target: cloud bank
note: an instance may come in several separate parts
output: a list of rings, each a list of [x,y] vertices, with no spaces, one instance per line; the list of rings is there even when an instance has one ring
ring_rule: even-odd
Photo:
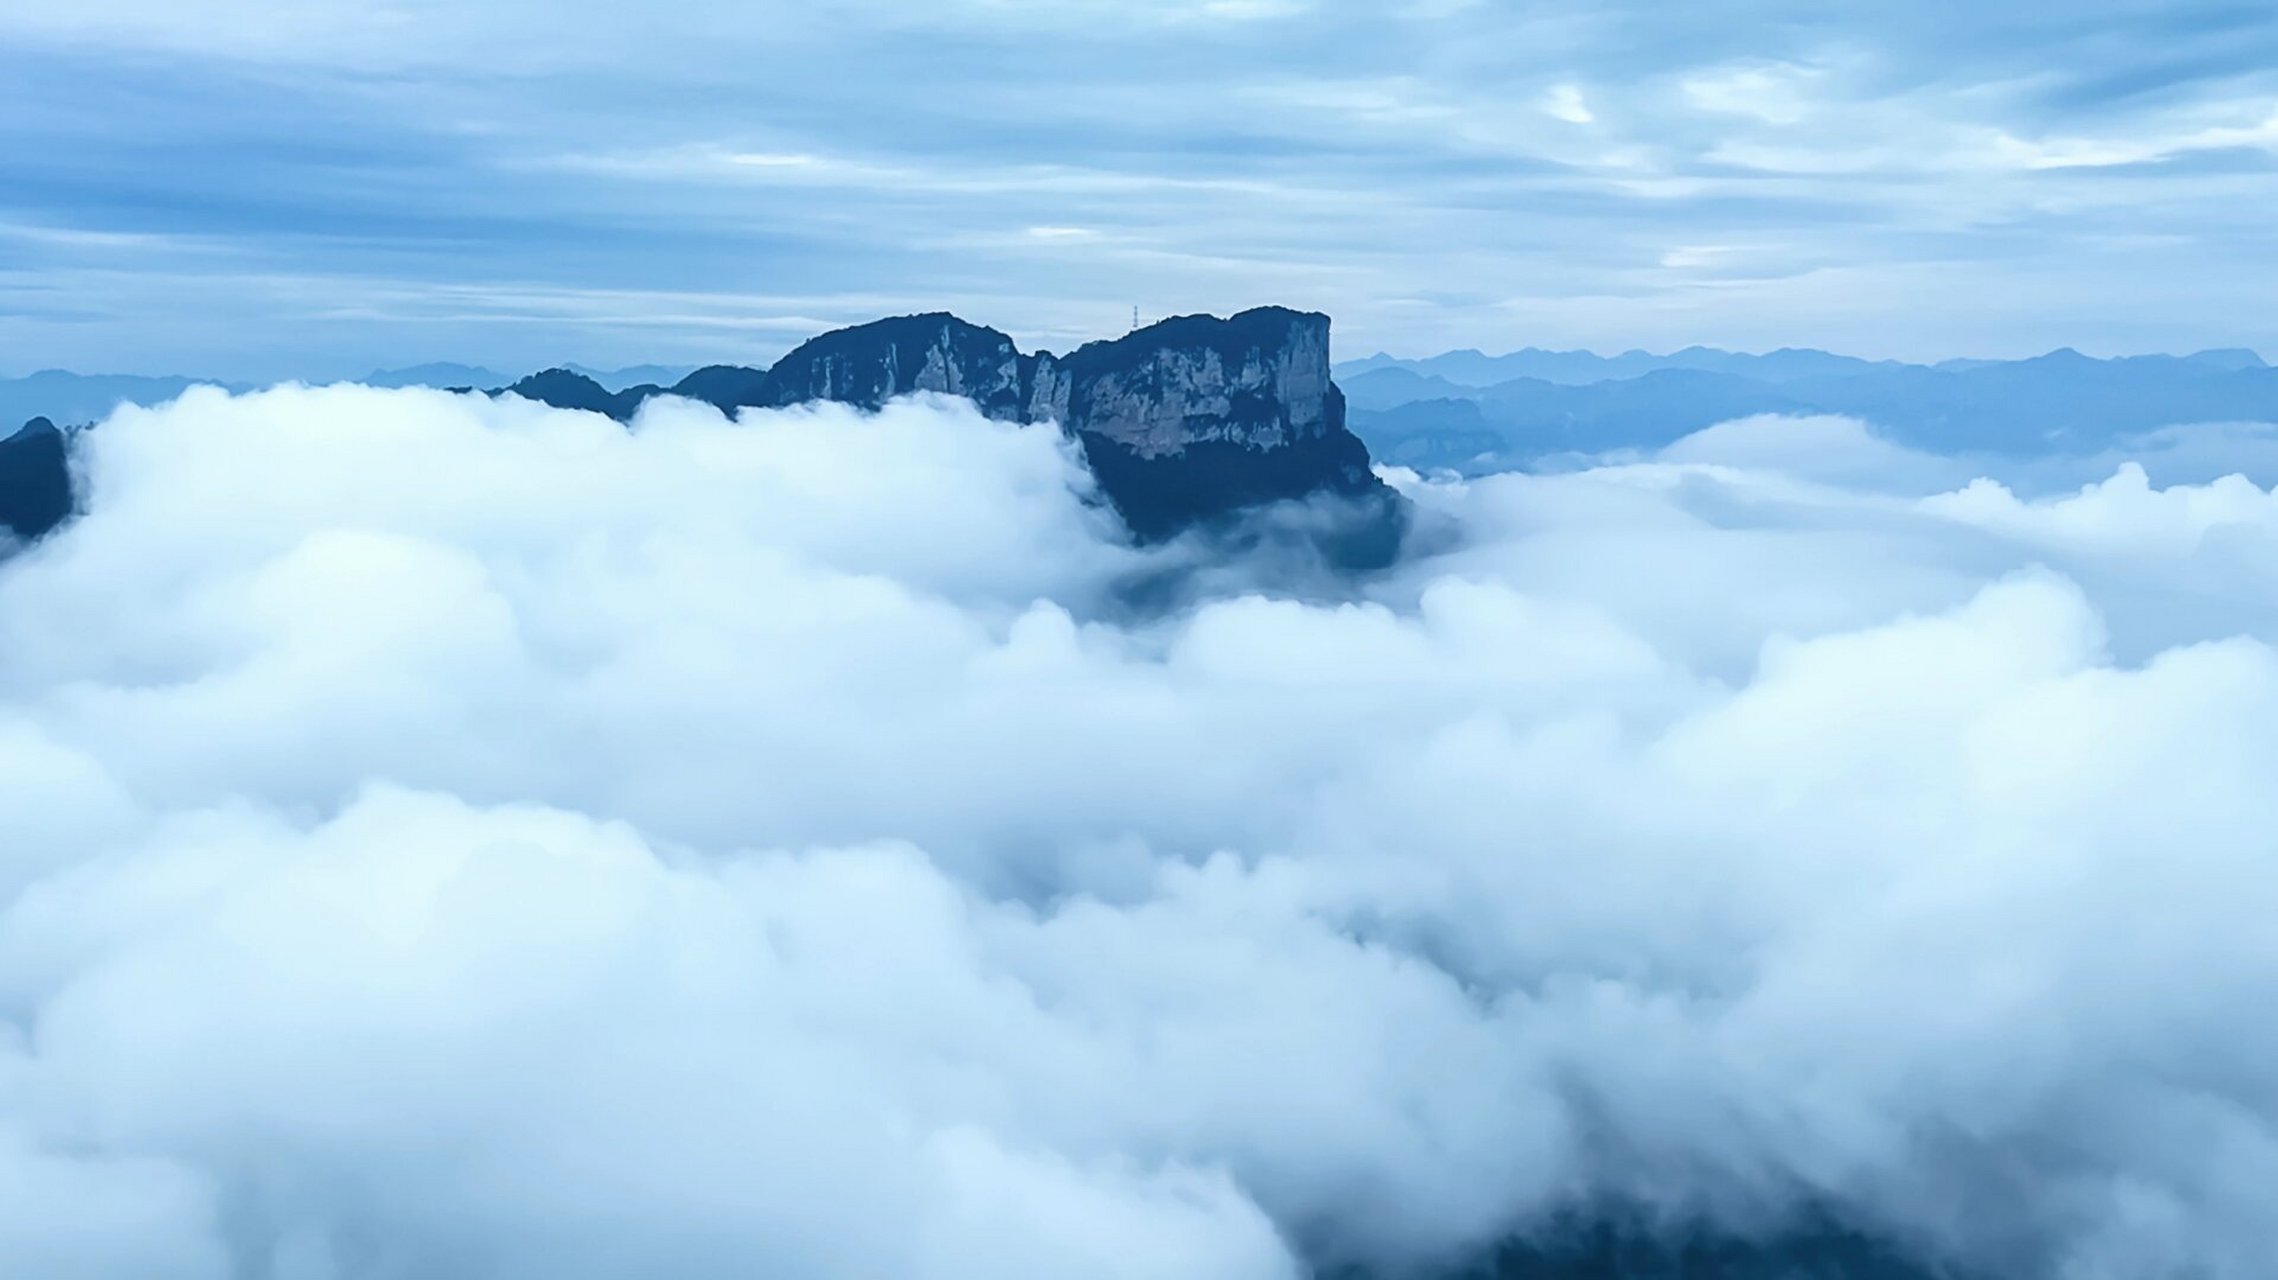
[[[1061,439],[938,400],[721,418],[701,405],[654,402],[633,429],[523,403],[337,386],[189,396],[86,436],[90,514],[0,571],[0,1272],[56,1277],[1114,1276],[1434,1275],[1603,1206],[1755,1237],[1825,1214],[1933,1263],[2047,1278],[2258,1277],[2278,1243],[2266,1206],[2278,1165],[2271,827],[2278,821],[2278,616],[2269,605],[2278,498],[2241,480],[2154,488],[2139,468],[2056,498],[1957,481],[1923,458],[1916,487],[1863,479],[1876,447],[1841,422],[1741,424],[1621,466],[1407,488],[1450,536],[1441,550],[1338,599],[1254,589],[1274,566],[1236,565],[1175,610],[1135,612],[1128,589],[1190,552],[1124,548]]]

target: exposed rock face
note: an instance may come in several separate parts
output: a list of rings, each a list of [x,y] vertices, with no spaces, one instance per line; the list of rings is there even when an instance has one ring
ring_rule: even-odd
[[[65,435],[46,418],[35,418],[14,434],[0,441],[0,526],[19,540],[32,541],[47,534],[69,517],[74,507]]]
[[[1358,503],[1360,541],[1337,552],[1340,559],[1366,563],[1390,558],[1405,515],[1399,499],[1375,478],[1365,446],[1345,428],[1345,400],[1330,378],[1328,316],[1265,307],[1224,320],[1207,316],[1180,317],[1061,356],[1020,353],[1008,335],[940,313],[890,319],[825,334],[799,347],[766,372],[722,365],[696,371],[671,391],[732,411],[830,400],[874,408],[897,396],[926,391],[966,397],[990,416],[1014,422],[1055,422],[1080,442],[1104,493],[1138,536],[1153,540],[1263,504],[1329,493]],[[643,388],[608,397],[598,386],[556,399],[629,418]]]
[[[1040,356],[1037,389],[1053,404],[1050,414],[1077,437],[1103,490],[1138,536],[1154,539],[1258,505],[1325,494],[1350,500],[1362,509],[1348,527],[1360,539],[1338,551],[1338,558],[1361,564],[1387,561],[1396,550],[1405,514],[1401,500],[1374,476],[1366,447],[1346,429],[1344,398],[1329,377],[1329,317],[1265,307],[1222,320],[1204,315],[1171,319],[1113,341],[1087,345],[1060,361]]]
[[[1347,430],[1345,399],[1330,377],[1328,316],[1264,307],[1223,320],[1207,316],[1179,317],[1063,356],[1021,353],[1007,335],[942,313],[896,318],[825,334],[800,346],[768,371],[716,365],[690,374],[672,392],[711,402],[726,411],[831,400],[873,409],[895,397],[921,391],[966,397],[992,418],[1057,424],[1080,443],[1102,491],[1137,537],[1153,540],[1221,520],[1245,508],[1327,494],[1347,501],[1334,531],[1320,540],[1335,560],[1356,566],[1386,563],[1395,552],[1406,521],[1404,503],[1374,476],[1365,445]],[[24,540],[43,536],[70,515],[73,500],[64,435],[42,418],[0,444],[0,523]],[[628,421],[647,398],[667,392],[646,385],[615,392],[574,371],[552,368],[496,392]]]
[[[1062,361],[1069,385],[1066,406],[1054,416],[1146,459],[1174,456],[1197,443],[1224,442],[1259,450],[1281,449],[1343,429],[1341,403],[1329,378],[1329,317],[1271,307],[1243,313],[1226,322],[1202,315],[1169,320],[1114,341],[1088,344]]]
[[[895,397],[921,391],[957,395],[972,400],[989,416],[1017,420],[1027,418],[1027,381],[1034,362],[1025,361],[1006,334],[967,323],[945,312],[886,320],[825,334],[791,351],[767,373],[763,403],[774,408],[816,401],[832,401],[874,408]]]
[[[1062,355],[1021,353],[1008,335],[941,313],[900,317],[826,333],[798,347],[767,371],[728,365],[698,369],[669,390],[727,411],[828,401],[874,409],[896,397],[922,391],[961,396],[1001,420],[1056,423],[1081,444],[1102,491],[1138,537],[1155,541],[1252,507],[1327,494],[1345,499],[1349,508],[1325,546],[1336,560],[1355,566],[1389,562],[1405,528],[1406,506],[1374,476],[1366,446],[1346,428],[1346,403],[1330,374],[1330,319],[1326,316],[1269,306],[1225,318],[1182,316]],[[504,390],[558,407],[596,411],[627,421],[658,388],[646,385],[615,393],[574,372],[556,369],[526,379]]]

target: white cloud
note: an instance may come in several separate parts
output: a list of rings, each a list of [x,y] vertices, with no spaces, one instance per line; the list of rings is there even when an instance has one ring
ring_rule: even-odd
[[[1671,16],[1662,6],[980,0],[854,0],[829,6],[316,0],[35,4],[0,4],[0,42],[13,56],[18,181],[0,338],[22,367],[118,368],[242,378],[347,374],[443,358],[509,368],[763,360],[788,343],[744,337],[753,294],[799,299],[756,314],[854,321],[878,312],[824,306],[835,295],[889,296],[888,310],[950,307],[1058,348],[1109,332],[1133,303],[1156,315],[1279,301],[1334,312],[1356,349],[1818,345],[1934,359],[2096,343],[2141,350],[2275,342],[2249,265],[2268,257],[2250,210],[2266,199],[2272,73],[2236,61],[2266,35],[2256,14],[2154,16],[2113,0],[2044,13],[1859,9],[1802,22],[1783,5]],[[1638,270],[1671,244],[1765,241],[1871,278],[1863,288],[1701,299],[1701,281]],[[192,190],[217,166],[251,185],[298,192],[292,206],[122,204],[70,173],[137,173],[163,191]],[[1902,292],[1953,273],[1982,284],[1983,305],[1926,332]],[[1119,248],[1037,271],[1027,226],[1096,227]],[[596,304],[600,318],[470,305],[468,294],[510,288]],[[2150,44],[2174,55],[2151,72],[2129,54]],[[314,309],[273,297],[289,288],[326,294]],[[181,314],[242,316],[237,325],[170,323]]]
[[[831,28],[958,30],[1024,28],[1064,35],[1082,31],[1139,32],[1259,25],[1305,16],[1310,0],[1178,0],[1138,7],[1112,0],[953,0],[915,6],[903,0],[854,0],[825,15],[702,0],[658,10],[634,10],[582,0],[566,5],[506,0],[475,8],[432,0],[210,0],[194,10],[147,0],[89,0],[67,8],[20,4],[0,6],[0,31],[43,42],[167,50],[253,61],[383,67],[407,65],[471,67],[498,58],[518,67],[606,64],[612,52],[651,51],[698,39],[751,51],[771,50]]]
[[[2129,460],[2110,479],[2087,486],[2077,495],[2052,501],[2026,503],[1998,482],[1980,478],[1961,491],[1928,500],[1926,508],[1963,522],[1999,530],[2022,540],[2075,547],[2115,556],[2189,556],[2209,539],[2253,539],[2258,545],[2278,537],[2278,497],[2235,473],[2204,485],[2154,489],[2142,464]]]
[[[1544,110],[1554,118],[1575,124],[1593,124],[1596,119],[1579,87],[1571,84],[1554,86],[1546,100]]]
[[[1797,417],[1762,415],[1720,424],[1692,435],[1658,452],[1660,462],[1721,466],[1739,473],[1790,477],[1844,486],[1853,491],[1837,500],[1855,503],[1858,491],[1896,490],[1917,493],[1968,480],[1967,465],[1910,451],[1877,437],[1867,425],[1853,419],[1829,416]]]
[[[1698,111],[1739,116],[1772,125],[1795,125],[1810,118],[1818,104],[1814,86],[1826,75],[1822,68],[1788,63],[1748,64],[1705,71],[1680,82],[1685,97]]]
[[[1927,1249],[2044,1263],[2051,1273],[2256,1276],[2272,1249],[2274,1048],[2259,1016],[2278,981],[2267,831],[2278,814],[2278,616],[2234,566],[2268,527],[2269,494],[2233,483],[2153,490],[2137,474],[2052,502],[1966,487],[1839,420],[1730,424],[1635,465],[1412,489],[1463,542],[1341,600],[1233,590],[1165,615],[1132,610],[1123,589],[1189,554],[1120,548],[1061,441],[944,403],[754,415],[734,427],[697,405],[657,403],[629,433],[596,417],[419,392],[297,388],[124,414],[88,436],[92,514],[0,572],[0,1185],[68,1189],[69,1213],[0,1208],[0,1271],[90,1275],[1293,1276],[1320,1259],[1448,1262],[1592,1190],[1755,1221],[1806,1196]]]
[[[2278,110],[2265,101],[2245,104],[2221,104],[2217,111],[2202,107],[2190,113],[2196,117],[2225,116],[2232,122],[2160,127],[2135,137],[2090,137],[2064,136],[2027,140],[2006,132],[1996,132],[1987,143],[1988,162],[1997,166],[2034,170],[2093,168],[2153,163],[2199,152],[2239,149],[2278,150]]]

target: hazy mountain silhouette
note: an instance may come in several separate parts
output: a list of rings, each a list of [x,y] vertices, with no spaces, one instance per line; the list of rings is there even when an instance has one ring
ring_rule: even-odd
[[[692,370],[692,366],[647,364],[636,365],[613,369],[600,369],[576,363],[567,363],[563,368],[586,377],[613,391],[621,391],[641,385],[669,386],[686,377]]]
[[[1950,361],[1934,366],[1863,362],[1810,351],[1715,360],[1696,348],[1642,374],[1583,382],[1518,377],[1487,386],[1463,386],[1429,368],[1474,368],[1467,352],[1447,366],[1428,361],[1380,362],[1346,379],[1355,404],[1352,425],[1380,458],[1412,466],[1478,472],[1518,466],[1546,455],[1657,447],[1715,423],[1758,414],[1840,414],[1864,420],[1893,441],[1939,452],[2084,453],[2106,448],[2120,438],[2174,425],[2219,422],[2278,422],[2278,372],[2246,350],[2096,359],[2068,349],[2017,361]],[[1601,372],[1628,358],[1601,361]]]
[[[192,386],[212,383],[234,390],[245,389],[242,385],[180,376],[88,375],[52,369],[15,379],[0,379],[0,432],[38,416],[60,423],[92,422],[107,416],[121,404],[154,405],[170,401]]]
[[[1340,373],[1338,380],[1353,409],[1383,410],[1418,401],[1465,398],[1479,394],[1480,387],[1455,382],[1436,374],[1425,374],[1404,366],[1385,366],[1358,373]]]
[[[1335,372],[1344,382],[1381,369],[1400,369],[1466,387],[1482,388],[1522,378],[1573,386],[1631,378],[1666,369],[1728,374],[1769,382],[1864,373],[1872,370],[1905,367],[1896,361],[1872,361],[1811,349],[1788,348],[1762,354],[1738,353],[1696,345],[1666,355],[1633,350],[1609,357],[1586,351],[1563,351],[1529,348],[1497,357],[1469,349],[1421,359],[1403,360],[1381,354],[1338,365]]]
[[[375,371],[360,380],[366,385],[391,388],[419,386],[441,389],[499,386],[513,380],[511,376],[486,367],[446,361]],[[691,367],[648,364],[606,370],[575,363],[566,363],[556,367],[585,378],[613,393],[642,385],[669,385],[686,376]]]
[[[1064,421],[1133,530],[1154,538],[1239,508],[1326,490],[1377,504],[1388,500],[1367,470],[1370,460],[1475,474],[1519,467],[1555,456],[1657,448],[1717,423],[1759,414],[1856,416],[1895,442],[1942,453],[2083,455],[2168,426],[2205,423],[2278,423],[2278,371],[2249,349],[2097,359],[2068,348],[2021,361],[1958,359],[1927,365],[1865,360],[1802,348],[1748,355],[1697,346],[1665,355],[1524,350],[1497,357],[1465,350],[1414,361],[1378,355],[1329,367],[1324,319],[1268,307],[1226,320],[1184,317],[1063,356],[1020,354],[1006,335],[941,314],[901,317],[818,336],[769,368],[717,365],[680,373],[674,366],[638,365],[603,376],[565,365],[512,382],[482,367],[447,362],[374,372],[366,381],[379,386],[493,387],[551,405],[629,420],[646,399],[669,391],[728,411],[830,398],[868,406],[915,389],[966,395],[994,417]],[[47,372],[0,382],[0,423],[39,418],[70,424],[99,421],[121,404],[159,404],[198,384],[198,379]],[[1204,369],[1241,367],[1234,400],[1193,381]],[[1305,400],[1302,422],[1252,412],[1260,404],[1282,412],[1292,398]],[[18,453],[19,464],[42,453],[38,444]],[[611,378],[656,377],[614,386]]]
[[[491,386],[508,380],[507,376],[484,367],[450,362],[438,362],[396,369],[374,371],[360,380],[366,385],[385,388],[426,387],[440,389]]]

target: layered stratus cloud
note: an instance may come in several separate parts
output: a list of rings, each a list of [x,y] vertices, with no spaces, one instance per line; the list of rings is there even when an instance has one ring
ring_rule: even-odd
[[[1914,465],[1925,485],[1860,484],[1856,425],[1749,423],[1619,467],[1410,488],[1437,549],[1377,583],[1275,593],[1302,573],[1253,559],[1196,575],[1190,548],[1127,550],[1055,433],[989,423],[950,401],[747,416],[659,401],[633,429],[518,402],[346,387],[190,396],[85,436],[90,514],[0,571],[0,1273],[60,1277],[1117,1276],[1249,1280],[1344,1266],[1422,1275],[1607,1206],[1756,1236],[1817,1214],[1937,1259],[2019,1276],[2259,1278],[2278,1245],[2266,1198],[2278,1174],[2274,830],[2278,760],[2277,498],[2242,481],[2156,489],[2136,470],[2052,500]]]
[[[0,375],[61,368],[267,381],[447,360],[525,372],[563,363],[753,364],[839,324],[945,307],[1056,351],[1120,332],[1130,317],[1237,311],[1265,298],[1336,315],[1345,351],[1811,345],[1907,359],[2030,355],[2073,343],[2100,354],[2277,346],[2268,219],[2278,168],[2278,7],[2222,0],[1848,6],[1769,0],[1674,6],[1662,0],[842,0],[826,5],[580,0],[0,0],[0,153],[10,161],[0,239]]]

